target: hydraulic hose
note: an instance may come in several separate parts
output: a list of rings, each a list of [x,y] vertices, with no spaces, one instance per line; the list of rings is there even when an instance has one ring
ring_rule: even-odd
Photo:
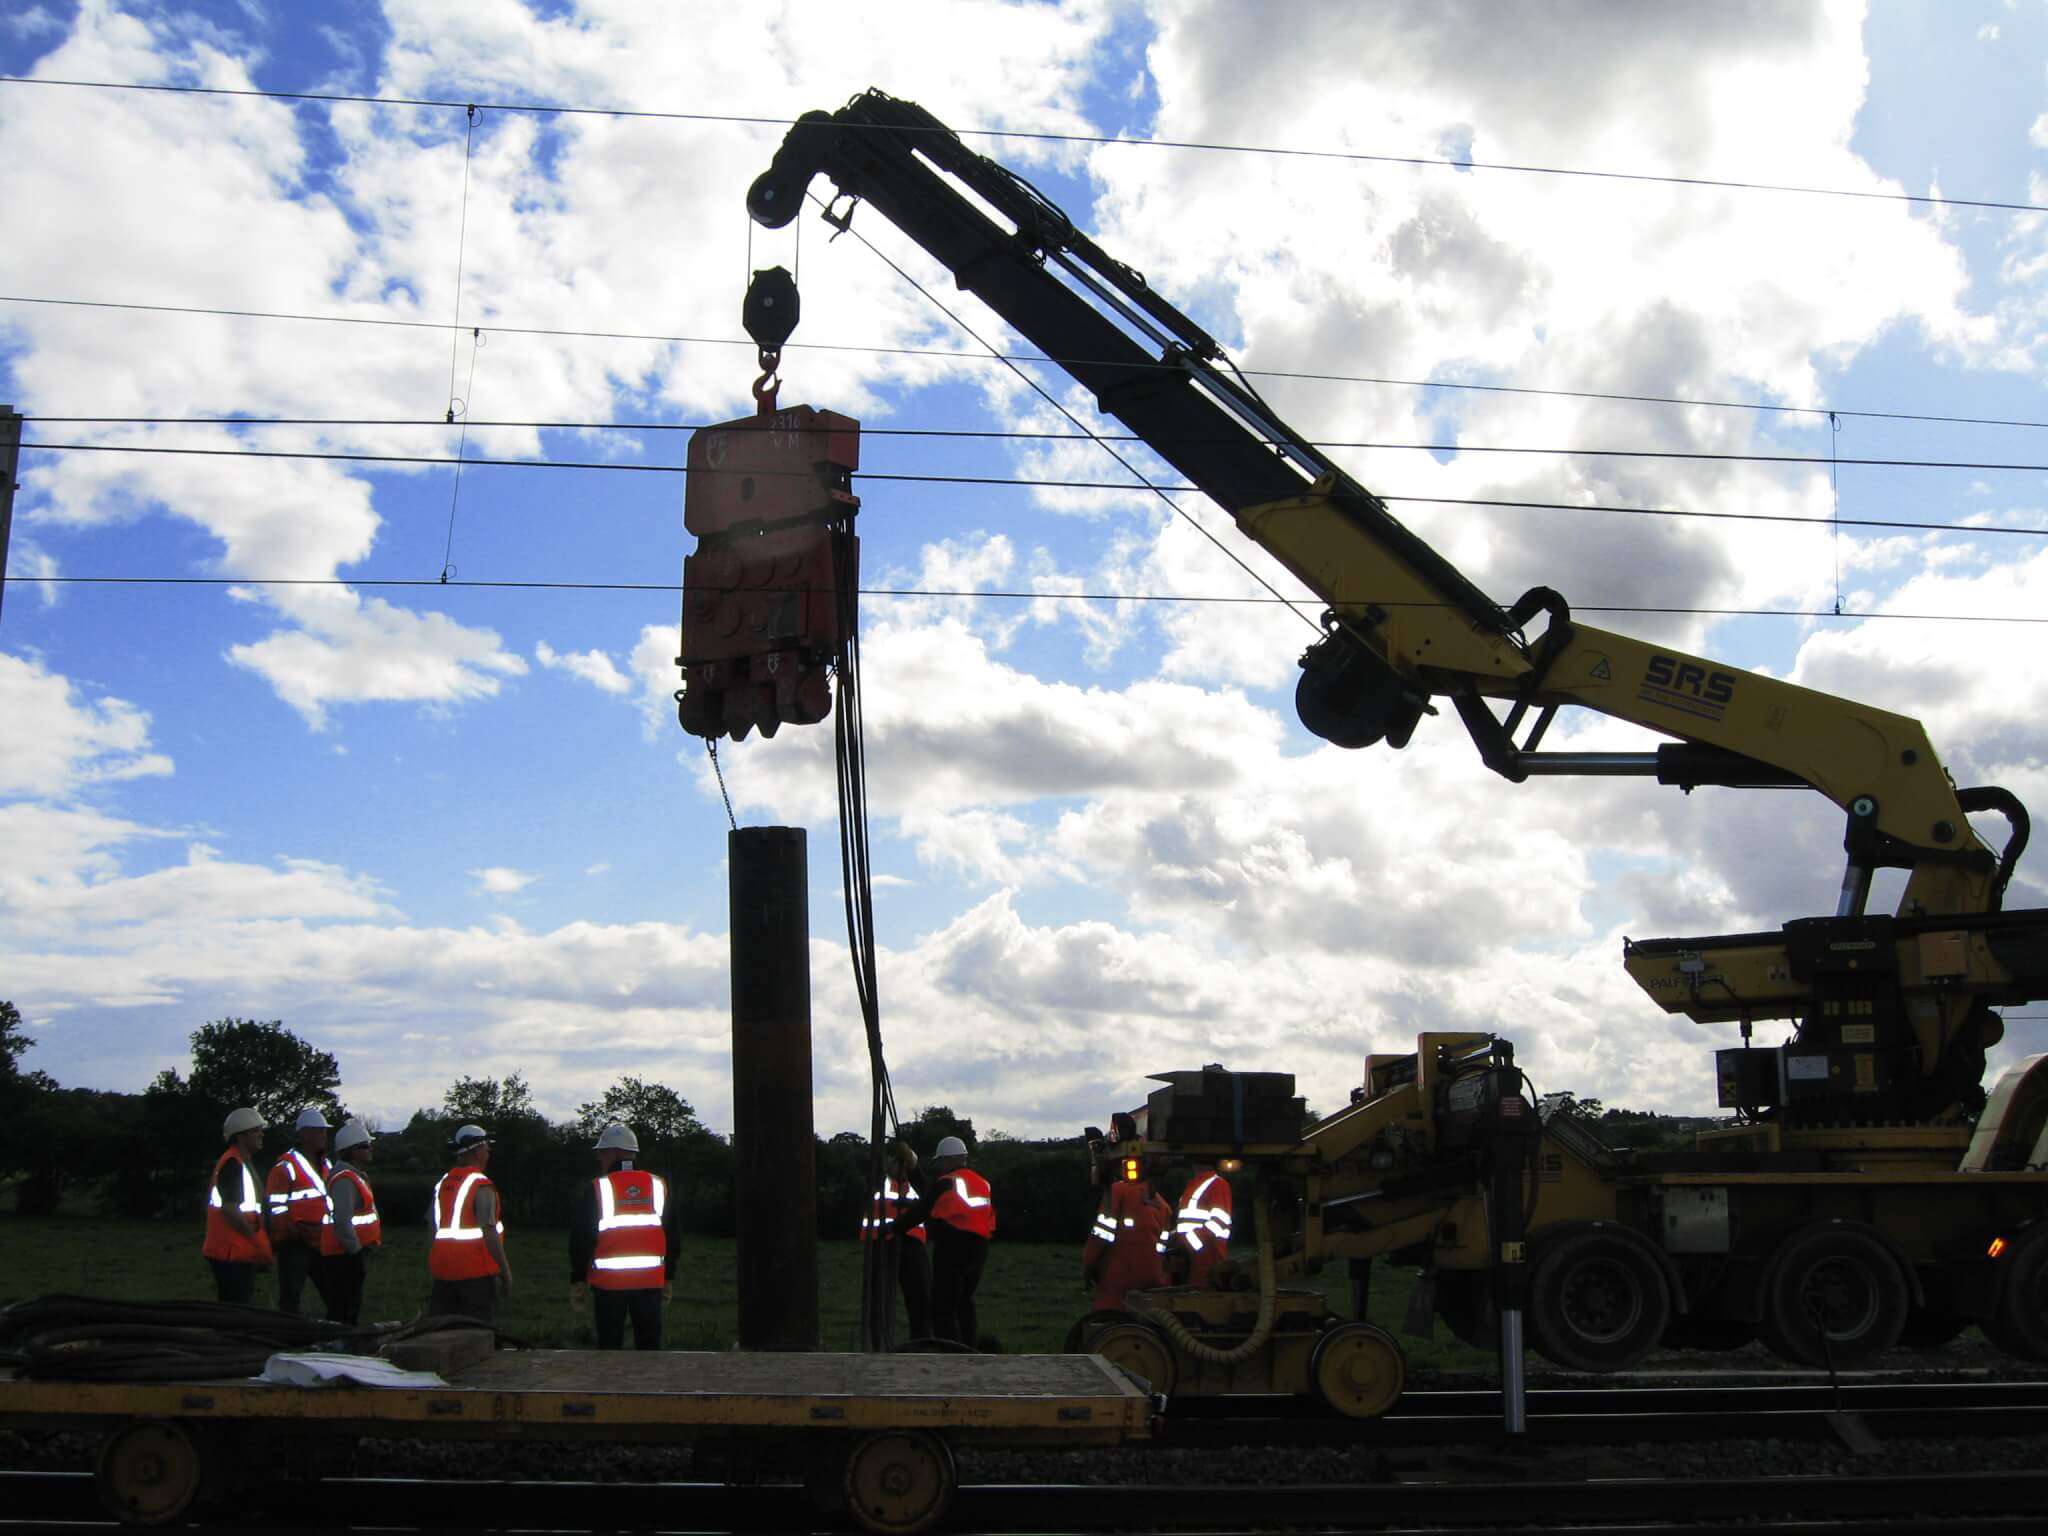
[[[347,1346],[365,1354],[389,1343],[454,1326],[474,1326],[465,1319],[426,1316],[399,1327],[387,1324],[354,1327],[250,1306],[198,1301],[128,1302],[54,1294],[0,1307],[0,1346],[25,1376],[43,1380],[157,1381],[224,1379],[258,1374],[272,1353]],[[517,1344],[508,1334],[498,1338]]]
[[[1268,1342],[1276,1319],[1277,1293],[1268,1199],[1262,1191],[1258,1200],[1260,1305],[1253,1329],[1240,1344],[1225,1350],[1201,1342],[1170,1310],[1152,1305],[1142,1292],[1128,1294],[1124,1305],[1148,1322],[1160,1328],[1178,1348],[1191,1358],[1211,1365],[1228,1366],[1239,1364],[1255,1355]]]

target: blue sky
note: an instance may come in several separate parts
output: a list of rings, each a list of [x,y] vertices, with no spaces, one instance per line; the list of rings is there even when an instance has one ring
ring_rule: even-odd
[[[702,751],[674,727],[673,593],[473,588],[459,581],[674,583],[684,550],[678,432],[538,429],[482,423],[700,423],[744,413],[753,369],[737,320],[751,240],[741,198],[780,135],[771,125],[484,111],[467,168],[460,110],[124,92],[0,83],[0,206],[37,209],[0,251],[0,394],[34,419],[30,442],[447,456],[451,317],[470,453],[631,467],[466,470],[452,527],[448,468],[31,449],[25,456],[0,640],[0,992],[24,1008],[40,1065],[64,1082],[137,1089],[211,1017],[276,1016],[340,1056],[352,1103],[396,1120],[462,1073],[524,1071],[557,1112],[630,1072],[667,1081],[726,1124],[724,812]],[[1704,1108],[1718,1033],[1663,1019],[1620,974],[1621,934],[1736,931],[1832,907],[1840,826],[1819,799],[1498,781],[1445,720],[1404,753],[1341,754],[1303,734],[1290,707],[1300,621],[1268,607],[1057,602],[1059,591],[1243,595],[1249,580],[1145,496],[869,480],[860,528],[868,586],[1041,593],[1039,600],[871,597],[864,609],[883,1014],[902,1103],[945,1102],[1014,1133],[1061,1130],[1136,1098],[1145,1073],[1211,1060],[1298,1073],[1313,1103],[1341,1103],[1362,1056],[1427,1026],[1500,1028],[1544,1083],[1650,1108]],[[623,4],[302,7],[96,4],[17,7],[0,25],[0,74],[786,118],[876,84],[968,127],[1480,160],[2048,204],[2048,7],[2028,4],[1645,8],[1617,28],[1613,7],[1286,4],[1275,21],[1226,3],[642,8]],[[2047,422],[2048,229],[2037,212],[1012,137],[990,143],[1256,369]],[[2041,604],[2042,473],[1844,467],[1841,514],[2026,530],[1977,537],[1394,503],[1495,598],[1553,584],[1580,606],[1826,613],[1841,590],[1846,620],[1663,613],[1594,619],[1924,718],[1955,776],[2042,799],[2040,630]],[[1310,436],[1377,445],[1339,455],[1386,496],[1548,499],[1825,517],[1836,503],[1826,466],[1479,454],[1483,445],[1824,454],[1826,426],[1807,415],[1270,379],[1269,398]],[[1061,424],[870,253],[808,221],[803,234],[751,232],[752,263],[800,262],[805,308],[782,395],[893,428],[1012,430]],[[824,731],[728,749],[727,780],[741,821],[810,828],[820,1125],[864,1123]],[[1098,449],[870,434],[865,471],[1122,480]],[[1841,456],[2040,464],[2044,429],[1842,417]],[[103,576],[321,578],[328,587],[77,584],[37,578]],[[59,306],[56,299],[408,321],[375,325]],[[953,305],[951,281],[871,214],[855,226]],[[147,424],[225,415],[321,418],[321,427]]]

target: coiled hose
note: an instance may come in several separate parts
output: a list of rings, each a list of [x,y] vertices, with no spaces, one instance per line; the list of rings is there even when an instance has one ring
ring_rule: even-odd
[[[1277,1318],[1277,1292],[1268,1199],[1262,1192],[1256,1206],[1259,1235],[1258,1261],[1261,1304],[1252,1330],[1241,1343],[1226,1350],[1203,1343],[1171,1311],[1151,1304],[1141,1291],[1128,1294],[1124,1306],[1165,1333],[1175,1346],[1194,1360],[1213,1365],[1232,1366],[1251,1358],[1267,1344]]]
[[[453,1326],[475,1326],[460,1318],[424,1317],[397,1328],[389,1324],[355,1327],[249,1306],[199,1301],[126,1302],[57,1294],[0,1306],[0,1360],[33,1380],[163,1381],[224,1379],[259,1374],[272,1353],[343,1345],[368,1353],[380,1345]]]

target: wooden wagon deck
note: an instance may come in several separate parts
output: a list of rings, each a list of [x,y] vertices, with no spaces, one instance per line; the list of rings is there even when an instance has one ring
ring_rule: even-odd
[[[1145,1387],[1098,1357],[553,1351],[506,1351],[455,1373],[446,1386],[421,1388],[299,1387],[244,1380],[179,1383],[40,1382],[0,1373],[0,1425],[61,1430],[138,1419],[241,1423],[287,1434],[297,1431],[442,1437],[683,1441],[722,1431],[799,1432],[927,1430],[954,1440],[1013,1443],[1104,1444],[1146,1438],[1153,1406]]]

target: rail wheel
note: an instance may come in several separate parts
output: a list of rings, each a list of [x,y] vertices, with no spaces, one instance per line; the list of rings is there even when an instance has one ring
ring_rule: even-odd
[[[1369,1418],[1383,1414],[1398,1400],[1405,1384],[1405,1358],[1395,1339],[1377,1326],[1347,1321],[1325,1331],[1312,1352],[1309,1371],[1317,1396],[1333,1410],[1348,1417]]]
[[[1984,1332],[2004,1352],[2032,1361],[2048,1361],[2048,1228],[2039,1228],[2018,1243],[2000,1285],[1994,1315],[1985,1320]]]
[[[1853,1226],[1829,1226],[1794,1235],[1782,1246],[1766,1281],[1760,1336],[1772,1350],[1788,1360],[1812,1366],[1858,1367],[1897,1343],[1912,1303],[1906,1280],[1896,1259],[1876,1236]]]
[[[1177,1363],[1172,1346],[1162,1332],[1147,1323],[1132,1320],[1116,1322],[1088,1336],[1088,1351],[1100,1356],[1146,1382],[1153,1393],[1170,1396],[1177,1385]]]
[[[200,1489],[203,1471],[199,1448],[184,1430],[172,1422],[139,1421],[116,1428],[103,1443],[96,1470],[95,1489],[105,1509],[123,1524],[158,1525],[178,1519],[189,1507]]]
[[[931,1529],[943,1519],[951,1505],[957,1485],[955,1461],[949,1445],[937,1436],[913,1430],[867,1435],[848,1452],[843,1482],[847,1510],[859,1528],[876,1536],[911,1536]]]
[[[1566,1230],[1545,1244],[1536,1261],[1530,1284],[1528,1314],[1532,1343],[1549,1359],[1568,1368],[1597,1372],[1622,1370],[1634,1365],[1662,1340],[1673,1316],[1669,1287],[1655,1256],[1621,1229],[1593,1226]]]

